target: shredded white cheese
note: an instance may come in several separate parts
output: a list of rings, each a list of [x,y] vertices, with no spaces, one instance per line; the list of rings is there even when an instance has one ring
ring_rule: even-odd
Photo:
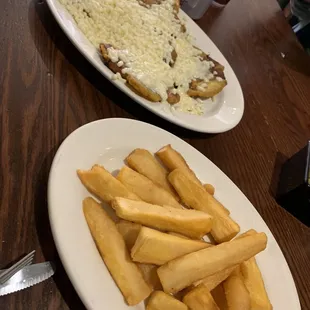
[[[208,86],[207,83],[201,83],[203,84],[198,84],[197,89],[197,90],[202,91],[204,91],[207,87]]]
[[[97,49],[101,43],[113,45],[108,50],[111,61],[116,63],[118,67],[122,67],[122,73],[129,73],[143,83],[146,87],[160,95],[163,101],[167,100],[167,88],[173,88],[172,92],[181,94],[181,100],[178,106],[182,106],[181,110],[196,114],[202,113],[199,107],[197,112],[192,106],[199,105],[198,101],[186,95],[190,82],[194,79],[201,79],[207,82],[214,77],[210,70],[215,65],[210,61],[201,60],[201,51],[192,45],[192,39],[188,33],[183,33],[180,20],[176,19],[173,7],[175,0],[166,0],[161,3],[148,6],[142,5],[136,0],[60,0],[74,18],[79,27]],[[174,49],[177,55],[176,61],[171,60]],[[120,73],[113,76],[119,80]],[[172,67],[168,64],[174,63]]]
[[[124,83],[126,83],[126,80],[122,78],[121,74],[118,72],[112,75],[112,80],[118,80]]]
[[[195,115],[203,115],[205,111],[205,103],[201,100],[192,98],[185,93],[181,94],[180,95],[180,101],[176,104],[172,105],[172,109],[182,112]]]

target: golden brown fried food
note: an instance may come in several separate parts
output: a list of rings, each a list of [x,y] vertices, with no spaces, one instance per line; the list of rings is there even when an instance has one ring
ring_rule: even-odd
[[[200,285],[188,292],[183,298],[183,302],[188,306],[190,310],[220,310],[220,309],[215,302],[208,288],[203,285]]]
[[[169,174],[168,178],[171,184],[172,184],[184,203],[191,208],[205,212],[213,216],[213,224],[212,228],[211,233],[216,242],[220,243],[231,240],[240,230],[239,225],[233,220],[229,216],[226,211],[221,204],[200,185],[192,181],[192,178],[187,177],[190,174],[183,172],[185,171],[181,168],[176,169]]]
[[[131,75],[130,74],[126,74],[121,71],[125,68],[122,66],[118,67],[117,64],[112,62],[110,58],[108,53],[108,49],[112,47],[116,48],[111,45],[102,43],[99,47],[105,64],[108,66],[113,73],[120,73],[123,79],[125,79],[129,85],[132,90],[133,90],[139,95],[153,102],[157,102],[161,101],[161,96],[144,86],[142,82],[141,82]]]
[[[124,166],[119,172],[116,178],[125,186],[131,191],[137,195],[146,202],[159,205],[169,205],[179,209],[183,209],[182,205],[180,205],[173,195],[162,187],[157,185],[152,181],[143,175],[137,172],[126,166]]]
[[[235,239],[239,239],[245,237],[253,235],[257,233],[257,231],[253,229],[249,229],[251,230],[246,231],[235,237]]]
[[[120,73],[123,78],[126,78],[126,74],[123,74],[122,71],[122,67],[118,67],[116,63],[113,63],[110,59],[109,55],[108,54],[108,48],[111,48],[112,46],[113,45],[105,44],[100,44],[99,48],[102,56],[103,57],[103,61],[110,69],[113,73]]]
[[[171,145],[170,144],[163,147],[159,150],[156,153],[156,154],[162,162],[164,165],[170,172],[178,168],[180,168],[184,170],[184,171],[192,181],[196,183],[201,185],[201,183],[199,179],[198,179],[193,171],[189,166],[186,161],[180,153],[174,149],[173,149]]]
[[[89,197],[83,201],[83,209],[85,217],[93,238],[102,257],[113,278],[121,291],[128,305],[136,305],[150,295],[151,290],[145,281],[140,270],[132,261],[127,249],[124,241],[115,224],[101,206],[101,205],[91,198]]]
[[[161,291],[156,291],[154,292],[153,292],[147,305],[146,310],[188,310],[187,306],[183,303],[172,296]]]
[[[246,287],[249,292],[250,296],[251,304],[252,309],[263,310],[269,310],[273,309],[272,304],[271,304],[266,291],[262,275],[256,261],[255,257],[253,257],[248,260],[240,264],[240,270]]]
[[[176,169],[182,169],[185,174],[195,183],[200,186],[202,186],[202,184],[193,171],[189,166],[186,161],[181,154],[174,149],[173,149],[171,145],[166,145],[156,152],[156,154],[163,163],[168,170],[172,171]],[[228,214],[230,213],[228,209],[223,206],[221,203],[216,204]]]
[[[237,269],[223,282],[223,286],[226,298],[227,305],[227,309],[230,310],[249,310],[251,309],[251,305],[250,296],[248,291],[246,287],[240,274],[240,272],[237,267]],[[257,308],[252,308],[255,309]]]
[[[142,227],[139,233],[135,243],[131,251],[131,255],[132,259],[136,262],[152,264],[157,265],[162,265],[169,261],[186,254],[193,252],[212,246],[212,245],[206,242],[203,242],[196,240],[185,239],[158,231],[147,227]]]
[[[144,98],[153,102],[159,102],[162,100],[161,99],[160,95],[146,87],[143,83],[131,75],[127,74],[126,77],[127,82],[136,93]]]
[[[160,95],[148,88],[140,81],[131,75],[121,72],[126,67],[122,66],[117,66],[117,64],[112,62],[110,58],[108,53],[108,49],[112,47],[115,48],[111,45],[102,43],[99,47],[104,62],[106,66],[108,66],[113,73],[119,73],[122,77],[122,78],[126,80],[128,84],[127,86],[136,93],[140,96],[150,101],[155,102],[160,102],[162,99]],[[178,94],[172,94],[171,90],[167,90],[168,97],[167,101],[171,104],[175,104],[175,103],[179,102],[180,98]]]
[[[157,272],[165,292],[170,293],[175,293],[206,277],[236,265],[252,257],[266,248],[267,240],[266,234],[262,233],[258,233],[254,235],[234,240],[227,242],[192,253],[186,255],[175,259],[158,268]]]
[[[103,167],[98,165],[94,165],[91,170],[86,171],[82,170],[77,170],[77,173],[80,179],[83,184],[90,192],[98,197],[103,201],[109,203],[113,198],[118,197],[124,197],[137,200],[141,200],[138,196],[126,188],[120,181],[115,178]]]
[[[212,224],[212,217],[205,213],[200,211],[183,209],[178,209],[168,206],[161,206],[149,204],[141,201],[140,202],[132,200],[120,198],[115,198],[111,204],[116,213],[120,218],[141,224],[147,226],[161,230],[175,232],[194,238],[200,239],[211,230]]]
[[[211,291],[226,279],[231,273],[237,269],[239,269],[239,265],[237,266],[233,266],[229,268],[223,270],[217,273],[207,277],[193,284],[196,286],[203,283],[207,288]],[[244,237],[253,235],[257,233],[254,229],[251,229],[237,236],[235,239],[240,239]]]
[[[204,52],[200,50],[201,51],[201,55],[200,55],[202,58],[204,60],[213,62],[214,66],[215,67],[211,68],[211,72],[217,71],[218,72],[223,72],[224,70],[224,66],[222,65],[218,62],[212,58],[207,54]]]
[[[106,44],[102,43],[102,45],[101,43],[99,47],[101,54],[101,55],[103,58],[104,62],[108,64],[109,62],[113,63],[110,59],[109,55],[108,54],[108,48],[110,48],[113,46],[109,44]],[[120,67],[118,72],[122,71],[121,70],[121,67]]]
[[[272,304],[271,304],[266,291],[262,275],[256,261],[255,257],[251,257],[249,260],[245,261],[240,264],[240,272],[243,278],[243,280],[248,291],[249,291],[251,303],[251,309],[263,310],[264,309],[269,310],[273,309]],[[240,239],[246,236],[254,235],[256,232],[253,228],[235,237]]]
[[[210,56],[202,51],[200,57],[205,61],[209,61],[213,63],[213,66],[210,71],[215,76],[207,82],[201,79],[193,80],[190,84],[187,94],[192,97],[211,98],[220,93],[227,84],[227,81],[224,74],[224,66],[210,57]]]
[[[124,240],[128,250],[130,252],[132,248],[135,243],[140,230],[142,226],[142,225],[135,223],[123,220],[120,220],[116,225]],[[144,278],[147,283],[153,290],[162,289],[162,287],[157,274],[157,266],[149,264],[147,264],[137,263],[137,265],[142,272]]]
[[[215,190],[214,186],[211,184],[207,184],[203,185],[203,186],[208,193],[214,196]]]
[[[193,79],[189,84],[189,89],[187,93],[190,97],[210,98],[221,92],[223,88],[227,85],[227,82],[224,73],[224,67],[201,50],[197,48],[200,52],[200,57],[202,61],[208,61],[213,63],[213,65],[210,69],[210,71],[213,75],[210,80],[199,79]],[[118,73],[127,81],[127,85],[129,88],[140,96],[145,98],[153,102],[159,102],[163,100],[160,95],[151,89],[145,86],[142,81],[129,74],[125,74],[122,72],[126,65],[119,66],[111,61],[109,56],[108,49],[112,47],[118,49],[109,44],[101,43],[99,48],[103,57],[104,62],[114,73]],[[180,0],[175,0],[173,7],[175,20],[180,24],[181,32],[186,32],[186,26],[181,21],[178,15],[180,7]],[[172,91],[172,87],[167,90],[167,101],[171,104],[175,104],[179,102],[180,98],[179,94],[174,94]],[[147,8],[151,7],[153,5],[160,5],[164,0],[138,0],[139,4]],[[178,56],[176,50],[173,49],[169,58],[169,64],[172,68]],[[168,59],[164,58],[163,61],[168,63]],[[204,77],[207,79],[208,76]]]
[[[139,173],[143,175],[152,181],[157,185],[162,187],[166,190],[178,201],[181,200],[172,186],[167,179],[168,173],[165,169],[148,150],[142,149],[136,149],[128,155],[126,159],[128,166]]]
[[[190,97],[197,97],[204,98],[208,99],[213,97],[222,91],[227,84],[227,80],[221,80],[221,81],[214,79],[211,80],[207,82],[203,81],[204,80],[196,79],[198,80],[194,80],[190,83],[190,87],[187,93]]]

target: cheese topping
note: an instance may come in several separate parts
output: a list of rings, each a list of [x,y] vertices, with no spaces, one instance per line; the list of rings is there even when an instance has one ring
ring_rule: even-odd
[[[161,4],[143,5],[136,0],[60,0],[74,18],[79,27],[97,49],[101,43],[112,45],[108,50],[109,57],[118,67],[122,67],[122,73],[128,73],[143,83],[146,87],[160,95],[163,101],[167,101],[167,89],[172,88],[174,93],[179,93],[181,97],[185,96],[190,83],[194,79],[200,79],[206,81],[215,77],[210,70],[215,65],[210,61],[201,59],[201,51],[193,46],[191,37],[186,33],[182,32],[181,21],[176,18],[173,8],[174,0],[164,0]],[[195,99],[182,98],[186,102],[186,106],[198,104]],[[177,57],[173,62],[172,54],[175,50]]]
[[[183,112],[196,115],[203,115],[205,110],[203,101],[199,99],[194,99],[189,96],[185,93],[181,95],[180,96],[180,102],[176,104],[173,105],[172,108],[177,111]]]
[[[197,87],[198,90],[200,91],[204,91],[207,87],[208,86],[207,83],[201,83],[203,84],[199,84]]]
[[[118,80],[124,83],[126,83],[126,80],[122,78],[121,74],[118,72],[112,75],[112,80]]]

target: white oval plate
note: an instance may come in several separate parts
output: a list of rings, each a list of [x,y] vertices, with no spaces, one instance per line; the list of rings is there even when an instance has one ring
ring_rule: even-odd
[[[268,293],[275,310],[300,310],[299,300],[293,279],[284,257],[276,241],[265,223],[251,203],[230,179],[206,157],[181,139],[157,127],[142,122],[126,119],[105,119],[88,124],[78,129],[68,136],[59,149],[53,161],[49,178],[48,191],[49,214],[52,231],[59,254],[65,268],[76,290],[87,308],[93,310],[109,309],[118,310],[135,309],[144,310],[143,303],[131,308],[126,305],[122,296],[109,273],[96,248],[83,215],[82,208],[82,200],[90,195],[82,185],[76,174],[77,168],[88,169],[96,163],[104,166],[111,172],[121,168],[124,164],[123,159],[135,148],[144,148],[154,152],[165,145],[170,144],[183,155],[202,182],[214,184],[216,191],[216,196],[231,212],[231,216],[241,225],[241,232],[253,228],[268,235],[268,248],[257,256],[257,260],[263,275]]]
[[[173,111],[166,105],[151,102],[139,96],[132,91],[120,81],[111,80],[113,73],[103,63],[97,50],[84,35],[79,29],[71,15],[67,11],[57,0],[46,0],[52,13],[60,26],[68,37],[76,47],[95,68],[121,90],[138,103],[157,115],[169,121],[185,128],[204,133],[218,133],[228,131],[237,125],[243,116],[244,104],[243,94],[239,83],[230,65],[219,50],[211,40],[182,10],[179,14],[186,19],[186,27],[196,40],[196,45],[204,51],[211,54],[210,56],[225,66],[225,73],[228,84],[221,93],[216,96],[213,103],[210,99],[206,101],[206,113],[202,116],[197,116]]]

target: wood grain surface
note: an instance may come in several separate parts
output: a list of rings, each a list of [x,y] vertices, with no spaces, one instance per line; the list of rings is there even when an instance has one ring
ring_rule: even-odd
[[[270,228],[283,251],[290,267],[298,290],[302,309],[310,310],[310,230],[276,204],[273,195],[275,168],[285,157],[289,157],[302,148],[310,137],[310,60],[297,41],[278,6],[276,0],[231,0],[223,10],[211,8],[198,23],[214,41],[231,64],[243,88],[245,100],[245,113],[240,125],[226,133],[215,135],[198,134],[170,124],[155,116],[125,96],[100,75],[77,51],[63,33],[42,0],[7,0],[0,3],[0,137],[1,141],[0,162],[0,265],[1,269],[25,253],[36,250],[35,261],[54,260],[57,264],[57,272],[53,278],[32,288],[0,298],[0,309],[84,309],[67,276],[57,256],[48,221],[46,193],[48,175],[51,163],[57,149],[66,136],[80,126],[97,119],[112,117],[124,117],[142,120],[166,129],[184,139],[207,156],[235,182],[255,206]]]

